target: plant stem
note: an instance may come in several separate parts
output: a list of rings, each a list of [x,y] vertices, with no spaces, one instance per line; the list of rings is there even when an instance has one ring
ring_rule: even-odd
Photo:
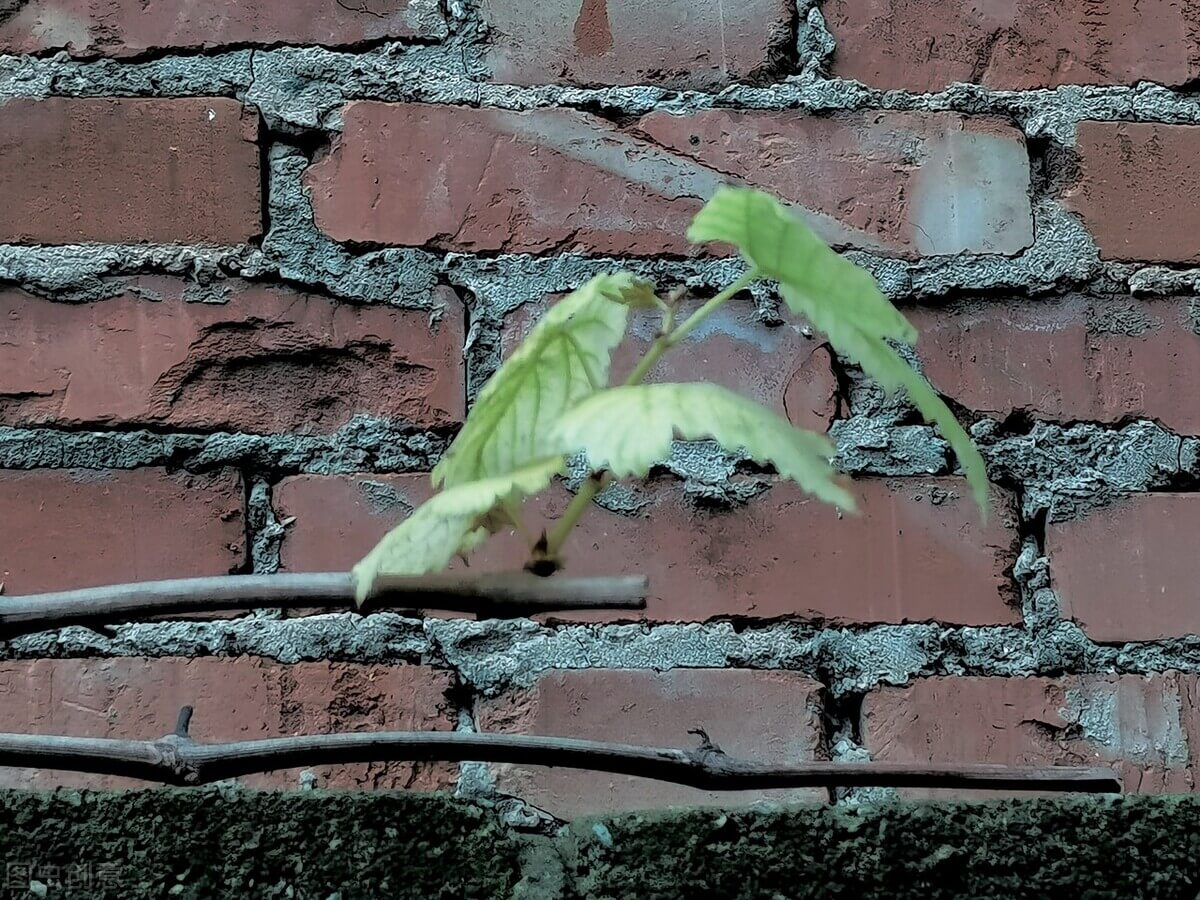
[[[546,555],[551,558],[557,557],[571,530],[587,510],[595,496],[602,490],[607,480],[606,473],[592,473],[587,478],[554,525],[547,534],[547,546]]]
[[[751,268],[736,280],[705,303],[667,336],[664,351],[680,342],[706,318],[719,307],[738,293],[748,287],[758,277],[756,269]]]
[[[674,308],[669,308],[664,315],[663,328],[640,361],[623,383],[625,387],[639,384],[666,352],[680,342],[706,318],[724,303],[751,284],[757,277],[756,269],[751,268],[705,303],[683,322],[672,330]],[[591,473],[547,535],[547,556],[553,558],[558,555],[571,530],[590,506],[591,502],[608,481],[605,473]]]

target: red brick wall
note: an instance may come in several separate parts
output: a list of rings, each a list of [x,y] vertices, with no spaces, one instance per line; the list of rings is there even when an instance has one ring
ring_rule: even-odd
[[[991,519],[981,524],[945,445],[900,402],[888,401],[804,325],[781,316],[769,290],[736,297],[650,374],[651,380],[713,379],[835,438],[863,512],[850,518],[703,446],[679,447],[652,482],[609,493],[573,537],[567,565],[577,573],[645,572],[653,582],[646,613],[578,615],[508,623],[320,614],[77,628],[0,644],[0,729],[151,738],[169,730],[176,705],[196,705],[196,736],[214,739],[345,729],[474,728],[687,744],[700,726],[729,749],[762,758],[1113,764],[1131,791],[1191,790],[1199,745],[1195,680],[1200,671],[1199,516],[1200,237],[1200,109],[1193,99],[1200,2],[935,4],[922,0],[664,0],[516,0],[157,4],[126,0],[25,0],[0,12],[0,172],[0,581],[8,595],[175,576],[346,569],[431,491],[427,474],[468,411],[471,396],[551,302],[599,270],[634,266],[698,305],[737,273],[736,260],[684,240],[685,225],[719,184],[757,185],[780,196],[873,273],[919,328],[918,362],[980,441],[994,485]],[[628,779],[497,767],[379,764],[315,772],[321,784],[506,792],[557,815],[719,798]],[[652,317],[639,315],[614,370],[626,371],[655,332]],[[101,782],[42,771],[0,770],[0,785]],[[473,563],[479,569],[520,564],[520,543],[499,541]],[[559,513],[570,495],[565,483],[534,504],[533,520]],[[295,785],[295,770],[247,781]]]

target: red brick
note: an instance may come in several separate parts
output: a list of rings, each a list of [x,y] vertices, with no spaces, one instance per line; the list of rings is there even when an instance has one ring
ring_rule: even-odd
[[[968,252],[1017,253],[1033,241],[1027,152],[1022,134],[1005,121],[994,117],[892,112],[853,113],[836,116],[802,116],[789,112],[742,112],[714,108],[685,117],[657,111],[640,119],[637,130],[667,149],[731,180],[744,180],[815,213],[827,239],[836,244],[873,247],[912,256]]]
[[[226,574],[245,563],[243,524],[244,493],[240,477],[230,469],[203,475],[170,474],[157,468],[125,471],[79,470],[0,471],[0,578],[7,594],[20,594],[167,578]]]
[[[826,0],[821,8],[837,44],[832,73],[886,89],[937,91],[955,82],[979,83],[997,89],[1027,89],[1072,84],[1133,84],[1141,79],[1179,86],[1200,75],[1200,61],[1193,50],[1200,39],[1200,9],[1190,0],[1142,0],[1138,3],[1105,3],[1100,5],[1052,0],[1013,0],[1003,3],[979,3],[966,0]]]
[[[837,384],[828,350],[812,338],[805,336],[799,324],[790,322],[778,327],[767,327],[756,319],[754,303],[732,300],[713,314],[651,370],[647,382],[711,381],[726,386],[784,414],[798,426],[825,432],[837,411]],[[627,339],[614,354],[610,382],[619,383],[630,373],[656,335],[661,319],[657,311],[634,313]],[[545,297],[541,302],[523,304],[505,318],[501,347],[505,357],[514,350],[557,297]],[[681,320],[699,306],[702,300],[691,300],[683,304],[678,316]]]
[[[865,696],[862,711],[862,739],[873,760],[900,763],[988,763],[1014,765],[1114,766],[1130,791],[1154,793],[1194,790],[1192,762],[1188,749],[1200,736],[1196,675],[1169,674],[1149,676],[1076,676],[1057,679],[1028,678],[958,677],[921,679],[905,687],[883,687]],[[949,792],[922,792],[927,796]]]
[[[1020,131],[989,117],[967,120],[955,114],[855,113],[832,118],[785,113],[708,111],[682,118],[653,113],[628,130],[584,112],[563,109],[520,112],[430,105],[357,102],[345,107],[345,130],[331,154],[311,168],[307,177],[319,226],[334,239],[472,251],[540,252],[565,250],[624,255],[689,254],[702,252],[684,239],[686,227],[704,200],[724,182],[746,183],[772,190],[799,208],[808,209],[815,226],[830,242],[903,255],[962,251],[1015,253],[1031,241],[1027,154]]]
[[[278,518],[288,522],[280,547],[281,570],[295,572],[349,571],[381,539],[433,493],[429,474],[363,475],[330,476],[302,475],[283,479],[273,490],[274,507]],[[289,616],[299,617],[345,609],[311,607],[289,609]],[[420,613],[430,617],[461,617],[463,613],[425,608]],[[456,559],[451,568],[458,568],[462,565]]]
[[[699,739],[688,731],[701,727],[725,752],[774,764],[812,761],[821,751],[821,685],[792,672],[679,668],[663,672],[594,669],[545,673],[532,688],[495,699],[481,700],[476,709],[480,731],[547,735],[682,748],[696,747]],[[564,818],[600,812],[682,805],[731,805],[767,799],[823,799],[823,792],[799,791],[710,792],[634,777],[565,769],[525,768],[508,764],[493,766],[498,788]]]
[[[750,0],[732,5],[718,0],[666,0],[652,5],[639,0],[489,0],[481,9],[490,28],[487,59],[497,80],[517,84],[564,83],[577,85],[654,84],[684,90],[714,90],[731,83],[772,74],[791,49],[793,8],[784,0]]]
[[[991,519],[982,529],[965,483],[956,477],[894,480],[863,479],[851,485],[861,504],[858,515],[846,515],[805,495],[792,484],[781,484],[744,506],[725,511],[701,510],[675,490],[650,490],[650,504],[635,518],[597,508],[590,511],[565,547],[568,572],[583,575],[639,572],[650,577],[651,592],[645,617],[651,620],[703,620],[724,616],[769,618],[794,617],[842,622],[898,622],[931,620],[961,624],[1002,624],[1020,621],[1006,572],[1015,559],[1013,498],[996,489]],[[579,619],[614,618],[612,614],[580,614]],[[503,554],[500,544],[477,564]],[[511,554],[505,557],[512,565],[520,560]]]
[[[9,99],[0,109],[0,197],[0,242],[57,244],[94,241],[118,243],[159,242],[238,244],[262,233],[258,116],[235,100],[220,98],[158,99],[50,99],[40,100]]]
[[[348,571],[386,534],[432,493],[430,477],[425,474],[357,475],[330,476],[302,475],[283,479],[272,491],[277,517],[295,520],[287,527],[280,551],[282,570],[295,572],[328,571]]]
[[[185,51],[248,44],[315,44],[337,46],[391,38],[438,38],[446,35],[445,19],[435,4],[416,0],[364,0],[354,3],[331,3],[320,0],[291,0],[287,2],[243,2],[199,7],[187,0],[167,0],[150,4],[137,0],[25,0],[12,15],[0,18],[0,53],[29,54],[63,49],[76,56],[131,56],[157,50]]]
[[[772,618],[797,617],[843,622],[896,622],[932,620],[957,624],[1007,624],[1020,622],[1007,572],[1016,558],[1013,497],[996,489],[990,521],[982,528],[964,482],[956,477],[892,480],[867,479],[852,483],[862,508],[859,515],[844,515],[806,496],[791,484],[780,484],[745,506],[722,512],[700,509],[680,492],[662,484],[647,488],[648,507],[631,517],[595,507],[583,518],[566,547],[566,572],[575,575],[647,574],[652,590],[644,618],[653,621],[701,621],[724,616]],[[275,492],[277,514],[297,517],[283,542],[281,558],[287,570],[343,570],[359,560],[403,515],[404,503],[422,502],[430,491],[426,476],[303,476],[284,480]],[[470,557],[475,571],[520,569],[529,550],[515,535],[500,535]],[[562,511],[570,495],[560,487],[525,505],[526,526],[535,534]],[[631,618],[630,613],[594,612],[554,618],[591,621]],[[797,589],[797,573],[803,573],[803,589]]]
[[[0,291],[0,321],[5,322],[0,359],[0,423],[21,426],[51,424],[62,426],[147,425],[260,432],[332,431],[357,414],[367,413],[429,427],[461,422],[465,403],[462,306],[450,289],[439,289],[436,298],[446,311],[431,331],[428,312],[381,306],[356,306],[275,287],[237,283],[224,304],[185,302],[186,284],[167,278],[144,278],[127,293],[104,302],[78,305],[47,302],[13,289]],[[148,293],[162,302],[140,299]]]
[[[1052,584],[1060,600],[1063,615],[1078,622],[1092,639],[1103,642],[1146,640],[1200,634],[1200,563],[1196,551],[1195,535],[1200,531],[1200,493],[1156,493],[1127,496],[1115,504],[1094,510],[1081,519],[1047,525],[1046,545],[1051,564]]]
[[[448,731],[455,726],[455,715],[446,696],[451,675],[421,666],[370,666],[324,662],[283,665],[251,657],[207,659],[79,659],[0,662],[0,731],[153,741],[172,731],[179,707],[192,704],[195,711],[189,733],[199,742],[223,742],[348,731],[425,730]],[[442,790],[453,789],[457,768],[447,763],[376,763],[309,767],[323,787]],[[144,786],[138,781],[41,769],[0,768],[0,786],[27,788],[64,786],[100,788]],[[295,768],[239,778],[244,785],[261,788],[296,787],[301,770]]]
[[[905,311],[921,335],[917,346],[927,376],[939,391],[974,411],[1001,418],[1020,410],[1046,420],[1116,422],[1131,416],[1154,418],[1178,433],[1200,434],[1200,398],[1193,389],[1195,374],[1200,368],[1200,339],[1192,329],[1188,298],[1156,298],[1142,301],[1129,298],[1072,296],[1065,299],[974,304]]]
[[[1200,244],[1194,237],[1200,230],[1200,208],[1192,200],[1200,190],[1200,126],[1084,121],[1078,125],[1077,147],[1080,159],[1080,175],[1076,184],[1064,194],[1067,205],[1078,213],[1094,237],[1104,259],[1195,263],[1200,261]]]

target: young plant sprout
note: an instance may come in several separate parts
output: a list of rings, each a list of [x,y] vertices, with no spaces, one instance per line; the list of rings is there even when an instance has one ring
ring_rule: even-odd
[[[366,600],[378,575],[418,575],[438,571],[500,531],[520,529],[521,502],[547,488],[575,454],[585,455],[591,472],[559,518],[530,547],[532,571],[555,572],[568,536],[598,493],[611,479],[647,477],[652,467],[668,455],[672,439],[711,439],[725,449],[767,466],[821,500],[853,512],[855,501],[831,466],[834,448],[826,436],[795,427],[779,414],[728,389],[710,383],[642,384],[652,367],[725,302],[760,279],[775,282],[788,308],[823,333],[840,356],[855,363],[890,393],[903,390],[920,413],[940,430],[964,471],[982,515],[986,516],[988,484],[983,460],[950,410],[892,344],[915,344],[917,331],[880,291],[870,274],[834,252],[807,226],[766,193],[747,189],[721,188],[695,217],[686,234],[691,242],[720,242],[737,246],[748,265],[746,272],[681,321],[677,321],[677,299],[659,297],[653,286],[626,272],[598,276],[554,305],[482,389],[461,430],[431,475],[438,492],[382,540],[353,570],[358,602]],[[631,308],[657,308],[661,314],[659,333],[623,384],[609,385],[610,363],[614,349],[625,339]]]

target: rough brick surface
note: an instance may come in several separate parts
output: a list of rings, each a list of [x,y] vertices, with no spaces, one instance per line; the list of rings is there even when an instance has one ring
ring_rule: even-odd
[[[860,515],[844,516],[782,483],[743,507],[714,512],[700,509],[677,489],[652,485],[642,495],[646,505],[633,517],[594,507],[576,528],[566,548],[567,570],[576,575],[646,574],[652,583],[646,619],[695,621],[724,616],[799,617],[855,622],[938,621],[980,625],[1019,622],[1006,569],[1016,560],[1013,498],[996,490],[990,522],[981,529],[976,510],[960,478],[854,482],[861,507]],[[293,570],[344,569],[361,558],[401,517],[406,504],[423,501],[429,488],[425,476],[303,477],[285,480],[275,492],[278,514],[296,517],[280,549],[284,566]],[[472,566],[481,571],[521,567],[529,551],[515,536],[500,536],[472,555]],[[536,532],[561,511],[570,495],[557,490],[526,506],[526,524]],[[629,613],[595,613],[561,617],[595,620],[629,617]],[[331,526],[339,541],[330,547]]]
[[[437,290],[445,312],[431,328],[429,313],[382,306],[354,306],[284,289],[235,283],[223,304],[185,302],[186,284],[164,278],[143,278],[121,297],[93,304],[57,304],[13,290],[0,291],[0,318],[6,323],[0,346],[0,424],[31,426],[167,425],[177,428],[261,432],[332,431],[357,414],[367,413],[411,422],[424,428],[461,422],[465,402],[462,305],[449,288]]]
[[[821,685],[795,673],[742,670],[675,669],[664,672],[595,669],[588,671],[553,671],[541,677],[533,688],[477,703],[477,724],[481,731],[554,735],[672,747],[695,747],[699,738],[689,731],[699,728],[707,732],[711,740],[727,752],[767,762],[792,763],[813,760],[821,751]],[[493,767],[498,788],[562,817],[609,811],[681,805],[742,804],[764,799],[819,800],[824,792],[792,791],[714,793],[633,777],[582,771],[497,765]]]
[[[1028,194],[1028,159],[1022,134],[1005,121],[985,116],[881,112],[824,117],[798,115],[794,112],[760,113],[717,109],[684,116],[655,111],[639,120],[636,128],[667,149],[733,181],[746,181],[811,211],[814,222],[831,243],[868,247],[908,255],[1017,252],[1032,242],[1032,224]]]
[[[362,0],[353,4],[308,0],[242,2],[213,5],[177,0],[149,3],[138,0],[25,0],[8,16],[0,5],[0,53],[40,53],[61,49],[78,56],[131,56],[151,51],[187,51],[232,45],[286,43],[337,46],[388,38],[437,38],[446,35],[446,20],[437,5],[426,0]]]
[[[1189,750],[1200,737],[1200,718],[1197,714],[1197,676],[1171,673],[1152,676],[1077,676],[1058,679],[962,677],[920,679],[905,687],[884,687],[870,693],[864,699],[861,719],[863,742],[875,761],[914,763],[990,763],[1016,765],[1113,765],[1124,778],[1126,790],[1150,793],[1192,790],[1194,784],[1193,759]]]
[[[520,112],[429,105],[358,102],[345,107],[345,131],[331,154],[308,173],[318,225],[336,240],[434,246],[472,251],[544,252],[558,250],[637,255],[700,252],[683,238],[686,227],[703,202],[724,182],[747,183],[769,189],[808,212],[816,228],[832,243],[896,254],[1018,251],[1031,241],[1028,159],[1019,131],[992,118],[965,119],[953,114],[874,113],[827,117],[715,110],[681,118],[654,112],[627,130],[587,113],[561,109]]]
[[[1200,493],[1155,493],[1129,496],[1114,504],[1093,511],[1081,519],[1047,525],[1046,547],[1051,563],[1052,586],[1060,599],[1063,616],[1077,621],[1093,640],[1110,642],[1160,639],[1200,633],[1200,568],[1194,538],[1200,528]]]
[[[127,471],[63,470],[0,471],[0,579],[9,595],[166,578],[226,574],[244,564],[243,489],[240,476],[229,470],[203,475],[170,474],[156,468]]]
[[[926,376],[939,391],[972,411],[1002,419],[1018,410],[1046,420],[1117,422],[1132,416],[1153,418],[1181,434],[1200,434],[1200,398],[1192,388],[1200,363],[1200,337],[1195,333],[1189,297],[1136,300],[1127,297],[1073,296],[1058,300],[967,303],[905,312],[921,334],[918,349]]]
[[[1052,0],[1013,0],[1003,3],[980,3],[963,0],[826,0],[821,9],[837,43],[832,72],[838,76],[857,79],[877,88],[937,91],[955,82],[979,83],[996,89],[1026,89],[1071,84],[1132,84],[1142,79],[1180,86],[1200,75],[1200,62],[1194,50],[1200,35],[1200,10],[1189,0],[1144,0],[1136,4],[1120,2],[1087,3]]]
[[[171,732],[180,706],[194,706],[190,735],[198,741],[237,741],[342,731],[451,730],[455,723],[446,694],[451,684],[450,674],[419,666],[368,666],[313,661],[289,666],[246,658],[63,660],[0,662],[0,731],[153,740]],[[310,768],[320,786],[362,788],[453,789],[456,767],[442,763],[373,763]],[[45,787],[60,786],[113,787],[142,786],[133,780],[42,770],[0,768],[0,787]],[[276,788],[297,787],[301,770],[290,769],[239,778],[247,786]]]
[[[780,484],[744,506],[725,511],[705,512],[677,492],[666,488],[648,491],[648,505],[634,518],[596,508],[579,525],[566,548],[568,564],[576,574],[644,572],[652,584],[646,615],[651,620],[703,620],[719,616],[797,617],[849,622],[894,622],[936,620],[949,623],[992,624],[1020,621],[1005,571],[1014,562],[1015,518],[1011,496],[997,489],[989,524],[980,528],[977,511],[961,479],[860,480],[852,485],[861,505],[858,515],[844,515],[810,498],[790,484]]]
[[[8,99],[0,109],[0,242],[55,244],[94,241],[114,243],[160,242],[237,244],[262,232],[257,113],[228,98],[156,99],[80,99],[52,98],[43,100]]]
[[[433,493],[430,478],[426,473],[393,475],[329,476],[303,475],[283,479],[273,490],[274,508],[279,519],[295,519],[287,527],[280,549],[281,567],[287,571],[347,571],[388,532]]]
[[[1066,201],[1080,216],[1096,240],[1104,259],[1200,263],[1200,244],[1195,237],[1200,228],[1200,209],[1192,200],[1200,190],[1200,126],[1168,125],[1141,123],[1084,121],[1078,125],[1079,181],[1066,193]]]
[[[772,72],[790,50],[792,6],[783,0],[751,0],[733,5],[719,0],[668,0],[656,3],[638,0],[485,0],[481,9],[490,28],[487,59],[496,80],[519,84],[566,83],[579,85],[652,84],[681,89],[712,90]]]
[[[797,426],[824,432],[837,412],[837,382],[827,347],[805,334],[801,324],[790,320],[778,327],[767,327],[758,320],[753,302],[732,300],[707,319],[649,372],[647,382],[680,382],[709,381],[726,386],[784,414]],[[610,380],[617,384],[629,374],[655,337],[662,319],[659,312],[635,312],[629,328],[629,339],[614,352]],[[557,297],[548,297],[537,303],[526,303],[505,318],[501,349],[506,356],[516,348]],[[677,317],[685,318],[703,302],[698,299],[683,303]]]

